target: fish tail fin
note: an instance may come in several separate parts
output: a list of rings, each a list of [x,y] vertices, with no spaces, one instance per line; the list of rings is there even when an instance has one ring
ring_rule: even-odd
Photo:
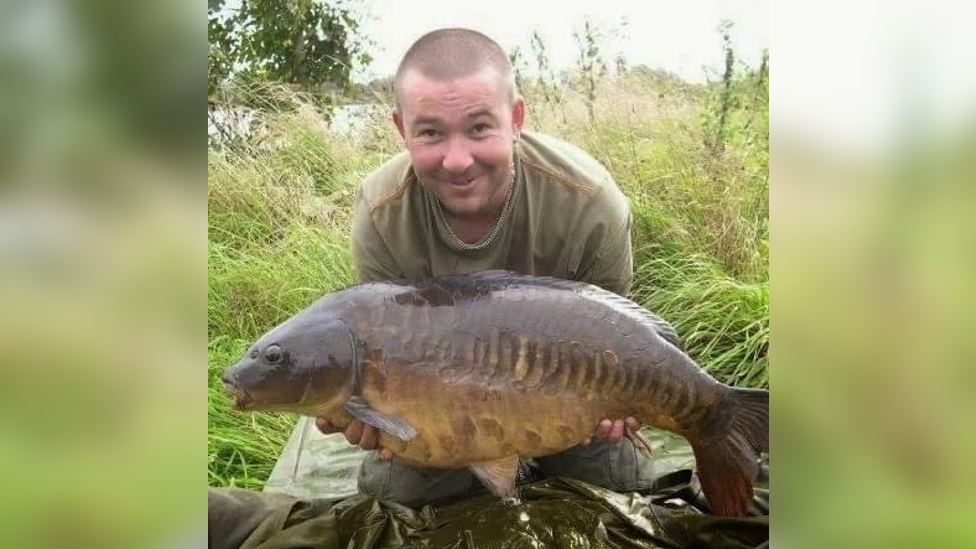
[[[711,433],[706,438],[690,441],[694,452],[700,481],[709,506],[714,513],[726,516],[745,516],[753,496],[752,482],[758,476],[760,452],[769,451],[769,403],[767,390],[733,388],[718,410],[719,417],[729,417],[720,433]]]

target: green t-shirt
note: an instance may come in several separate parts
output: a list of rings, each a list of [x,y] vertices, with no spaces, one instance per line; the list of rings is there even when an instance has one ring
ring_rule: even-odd
[[[460,274],[489,269],[506,269],[525,274],[544,275],[588,282],[622,295],[629,291],[633,278],[630,234],[631,216],[627,200],[605,168],[579,148],[553,137],[533,132],[523,132],[516,150],[515,168],[516,176],[509,215],[490,246],[479,250],[462,249],[451,237],[440,209],[435,207],[436,196],[419,185],[407,151],[396,155],[366,177],[358,193],[353,222],[353,257],[360,282],[400,278],[415,280],[446,274]]]

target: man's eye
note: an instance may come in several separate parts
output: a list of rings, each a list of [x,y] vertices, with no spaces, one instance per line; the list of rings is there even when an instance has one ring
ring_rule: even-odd
[[[489,124],[481,123],[476,125],[472,128],[472,132],[477,133],[481,133],[488,130],[490,128]]]
[[[435,130],[431,129],[424,129],[426,130],[421,130],[418,135],[421,137],[436,137],[437,133]]]

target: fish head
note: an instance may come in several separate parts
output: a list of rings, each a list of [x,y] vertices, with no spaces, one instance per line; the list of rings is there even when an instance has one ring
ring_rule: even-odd
[[[224,388],[235,397],[235,407],[240,410],[271,410],[296,412],[311,415],[321,415],[331,409],[340,407],[352,392],[352,364],[356,355],[354,334],[340,318],[326,315],[300,314],[267,333],[249,348],[241,359],[223,374]]]

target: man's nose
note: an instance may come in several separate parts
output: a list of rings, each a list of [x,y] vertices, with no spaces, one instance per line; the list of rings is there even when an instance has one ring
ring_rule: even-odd
[[[444,170],[453,174],[463,174],[473,163],[473,158],[463,138],[451,138],[447,144],[447,148],[442,163]]]

